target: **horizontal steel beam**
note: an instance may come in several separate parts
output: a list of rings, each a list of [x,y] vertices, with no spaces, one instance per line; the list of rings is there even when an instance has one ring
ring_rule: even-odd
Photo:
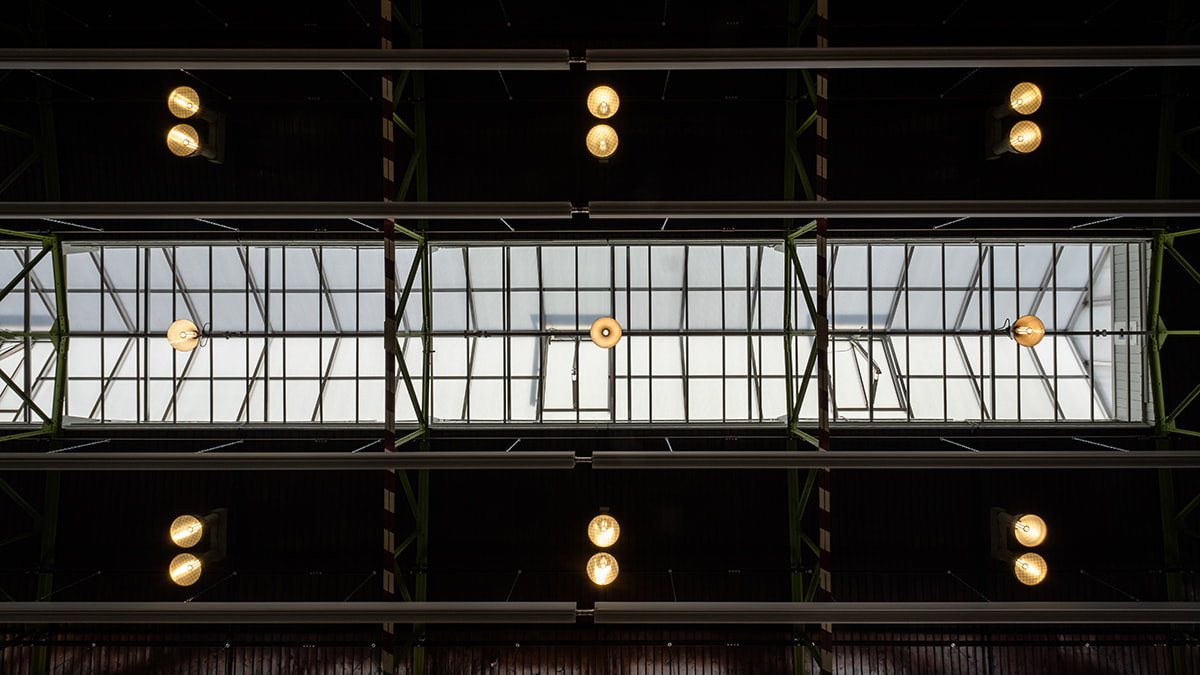
[[[599,469],[795,469],[813,468],[846,469],[1120,469],[1149,468],[1200,468],[1200,451],[1145,451],[1131,452],[1083,450],[1079,451],[1002,451],[980,452],[948,450],[944,451],[721,451],[707,452],[688,451],[668,452],[614,451],[596,452],[591,459],[592,468]],[[5,467],[0,458],[0,469]]]
[[[444,470],[493,469],[525,470],[538,469],[571,469],[576,464],[572,451],[522,452],[496,452],[364,452],[360,453],[294,452],[124,453],[0,453],[0,470],[106,470],[121,471],[144,470],[323,470],[436,469]]]
[[[404,70],[480,71],[485,70],[529,70],[560,71],[569,70],[569,51],[565,49],[231,49],[129,49],[73,48],[17,49],[0,49],[0,69],[92,70],[250,70],[254,71],[287,70],[315,71],[320,70],[392,71]]]
[[[782,451],[600,451],[589,457],[577,457],[570,451],[544,451],[490,452],[468,451],[331,453],[327,452],[220,452],[194,453],[122,452],[0,453],[0,470],[107,470],[118,471],[153,470],[219,470],[223,471],[431,469],[438,470],[569,470],[577,464],[589,464],[596,470],[712,469],[731,470],[827,468],[834,469],[1093,469],[1200,468],[1200,451],[986,451],[840,451],[836,452]]]
[[[547,623],[572,624],[576,619],[576,604],[570,602],[193,602],[0,602],[0,623],[86,623],[287,624],[368,624],[389,623],[524,624]]]
[[[1141,624],[1193,623],[1200,621],[1200,603],[1191,602],[909,602],[747,603],[693,602],[614,602],[596,601],[593,621],[598,624],[803,624],[809,623],[864,624],[1096,624],[1100,623]]]
[[[811,623],[872,624],[1097,624],[1101,623],[1142,624],[1191,623],[1200,622],[1200,602],[860,602],[796,603],[646,602],[597,602],[591,615],[596,624],[788,624]],[[323,624],[424,623],[487,624],[573,624],[580,613],[572,602],[56,602],[0,602],[0,623],[48,623]]]
[[[1200,65],[1200,47],[1189,45],[1145,46],[1058,46],[1036,47],[1003,46],[989,47],[860,47],[802,48],[646,49],[590,49],[586,51],[587,70],[727,70],[750,69],[881,69],[1055,67],[1139,67]]]
[[[699,219],[736,218],[740,219],[827,218],[931,218],[954,217],[1005,218],[1127,217],[1192,217],[1200,215],[1200,200],[899,200],[877,201],[781,201],[675,201],[651,202],[607,201],[589,202],[588,219],[686,218]]]
[[[0,212],[0,220],[52,218],[81,219],[281,219],[296,220],[362,218],[387,218],[397,220],[432,219],[542,219],[571,218],[572,206],[569,202],[251,202],[180,202],[6,202]]]

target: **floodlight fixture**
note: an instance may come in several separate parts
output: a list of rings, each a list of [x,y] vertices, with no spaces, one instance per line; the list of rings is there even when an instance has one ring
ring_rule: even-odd
[[[593,156],[603,159],[611,156],[617,148],[618,144],[618,136],[615,130],[610,126],[602,124],[593,127],[588,133],[585,140],[587,149]]]
[[[201,109],[199,96],[195,89],[187,86],[180,86],[172,90],[168,97],[168,108],[172,115],[178,118],[184,119],[190,118],[199,113]]]
[[[1034,514],[1013,515],[998,507],[992,507],[991,512],[992,557],[1012,565],[1013,573],[1021,583],[1030,586],[1039,584],[1047,578],[1048,568],[1046,560],[1039,554],[1032,552],[1015,553],[1008,548],[1011,540],[1022,546],[1031,548],[1043,544],[1047,535],[1047,525],[1041,517]]]
[[[1031,315],[1027,315],[1019,318],[1013,323],[1010,331],[1010,335],[1019,345],[1027,347],[1032,347],[1040,343],[1046,333],[1045,325],[1038,317]]]
[[[190,352],[198,346],[202,337],[199,327],[189,319],[180,319],[173,322],[168,329],[167,338],[171,347],[180,352]]]
[[[590,338],[595,345],[604,349],[612,348],[618,343],[622,335],[622,330],[620,325],[613,317],[602,317],[595,320],[590,329]]]
[[[1009,95],[1009,107],[1012,111],[1021,115],[1029,115],[1037,111],[1042,104],[1043,96],[1039,87],[1031,82],[1021,82],[1014,86]]]
[[[587,98],[587,107],[590,113],[597,118],[602,119],[608,119],[615,115],[619,108],[620,100],[616,91],[610,87],[602,85],[595,88],[590,92]]]
[[[167,146],[171,153],[179,157],[187,158],[199,155],[201,151],[201,144],[199,135],[196,129],[189,124],[177,124],[171,128],[167,134]]]
[[[1048,574],[1048,565],[1042,556],[1033,552],[1027,552],[1013,560],[1013,570],[1018,581],[1028,586],[1036,586],[1045,580]]]
[[[204,532],[203,521],[193,515],[185,514],[174,519],[170,526],[170,536],[173,543],[182,548],[190,548],[198,543],[203,538]]]
[[[587,575],[592,582],[600,586],[605,586],[610,584],[617,578],[619,571],[619,567],[616,559],[610,554],[603,551],[592,556],[588,561],[586,569]]]
[[[180,553],[173,558],[169,567],[169,577],[176,584],[182,586],[190,586],[200,579],[203,567],[202,559],[190,553]]]
[[[590,521],[587,528],[588,539],[597,547],[606,548],[612,545],[620,538],[620,527],[616,519],[607,513],[602,512]]]

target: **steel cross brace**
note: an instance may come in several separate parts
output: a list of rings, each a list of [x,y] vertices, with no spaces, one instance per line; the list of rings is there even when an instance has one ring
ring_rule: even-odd
[[[16,394],[44,423],[40,431],[19,433],[0,437],[0,441],[12,440],[45,434],[56,435],[61,432],[66,392],[67,368],[67,352],[69,344],[69,324],[67,312],[67,293],[65,275],[65,263],[61,239],[56,235],[40,235],[0,228],[0,235],[4,235],[38,241],[42,244],[42,248],[0,292],[0,300],[4,300],[21,281],[27,281],[32,271],[48,254],[52,258],[55,287],[56,317],[48,332],[6,333],[3,337],[48,338],[55,351],[55,384],[51,411],[48,415],[33,400],[32,396],[21,386],[6,374],[0,371],[0,380]],[[26,369],[30,365],[26,359]]]
[[[798,423],[800,409],[810,382],[817,355],[817,343],[815,338],[809,352],[803,376],[798,391],[793,391],[795,379],[795,368],[798,362],[793,340],[797,335],[810,333],[812,331],[799,331],[794,327],[792,301],[795,289],[794,284],[798,280],[804,298],[807,311],[814,325],[818,322],[817,312],[805,273],[796,252],[794,242],[797,237],[815,228],[815,221],[786,234],[784,244],[784,335],[787,424],[789,435],[801,438],[817,447],[817,438],[799,428]]]
[[[1169,254],[1193,279],[1200,283],[1200,274],[1174,246],[1174,239],[1200,232],[1200,228],[1176,233],[1156,232],[1153,240],[1149,302],[1148,323],[1151,333],[1148,337],[1150,371],[1154,406],[1156,435],[1165,436],[1173,433],[1200,437],[1200,432],[1179,428],[1176,423],[1177,419],[1200,394],[1200,383],[1168,413],[1166,405],[1161,353],[1162,346],[1170,335],[1200,335],[1200,330],[1168,330],[1160,312],[1162,289],[1162,271],[1165,253]]]

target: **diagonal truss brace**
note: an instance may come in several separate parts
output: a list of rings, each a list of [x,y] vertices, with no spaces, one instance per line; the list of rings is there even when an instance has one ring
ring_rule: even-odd
[[[0,229],[0,235],[34,240],[42,243],[42,249],[26,263],[13,279],[8,282],[0,292],[0,302],[9,295],[15,287],[23,281],[28,281],[33,270],[46,256],[52,257],[55,286],[55,318],[48,332],[4,332],[2,338],[37,338],[48,339],[55,351],[55,381],[51,411],[49,415],[34,402],[26,387],[19,384],[6,374],[0,371],[0,380],[19,397],[42,422],[42,430],[1,436],[0,441],[11,440],[46,434],[56,435],[62,430],[67,376],[67,352],[69,344],[69,324],[67,310],[67,295],[65,277],[65,262],[62,242],[57,235],[42,235],[5,229]]]
[[[790,436],[801,438],[815,447],[819,443],[815,437],[799,428],[798,423],[800,409],[809,386],[817,356],[817,342],[815,338],[810,349],[798,391],[794,391],[796,370],[799,361],[795,349],[794,339],[798,334],[793,321],[792,301],[795,290],[794,285],[798,282],[804,298],[806,309],[815,326],[818,322],[817,311],[806,276],[795,249],[795,239],[815,229],[816,223],[813,221],[786,234],[784,244],[784,338],[787,424]]]
[[[1176,248],[1173,241],[1177,238],[1200,233],[1200,228],[1176,233],[1159,232],[1155,234],[1152,245],[1151,273],[1148,324],[1151,333],[1148,337],[1151,383],[1153,394],[1156,435],[1165,436],[1173,433],[1200,437],[1200,432],[1179,428],[1176,423],[1179,417],[1196,398],[1200,397],[1200,383],[1195,386],[1169,413],[1166,405],[1161,352],[1162,346],[1170,335],[1200,335],[1200,330],[1168,330],[1160,313],[1162,289],[1162,270],[1164,262],[1164,253],[1169,255],[1195,280],[1200,284],[1200,274]]]

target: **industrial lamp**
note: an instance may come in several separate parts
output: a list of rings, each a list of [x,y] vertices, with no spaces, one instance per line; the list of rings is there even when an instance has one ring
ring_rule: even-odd
[[[610,87],[606,86],[598,86],[591,91],[587,98],[587,108],[592,115],[600,119],[607,119],[615,115],[619,107],[620,101],[616,91]]]
[[[195,546],[207,537],[209,546],[208,550],[200,553],[185,552],[177,555],[171,560],[168,570],[168,576],[176,585],[185,586],[192,585],[200,578],[204,565],[221,561],[226,557],[226,509],[220,507],[202,518],[189,514],[180,515],[172,521],[169,530],[170,537],[173,543],[182,548],[190,548]]]
[[[589,540],[597,547],[606,548],[614,544],[620,536],[620,528],[618,522],[609,514],[603,512],[589,522],[587,532]]]
[[[1043,99],[1042,93],[1039,87],[1031,82],[1021,82],[1014,86],[1010,92],[1009,101],[1009,108],[1014,112],[1021,115],[1030,115],[1039,109]]]
[[[180,119],[186,119],[192,117],[200,112],[200,98],[195,89],[187,86],[180,86],[171,91],[168,97],[168,107],[171,114]]]
[[[189,123],[176,124],[167,133],[166,140],[169,151],[176,156],[184,158],[202,156],[214,163],[223,163],[224,153],[224,114],[202,107],[200,97],[196,90],[187,86],[180,86],[172,90],[167,97],[168,110],[176,118],[190,120],[201,120],[206,123],[207,133],[202,137],[196,127]]]
[[[619,571],[619,567],[616,559],[608,553],[604,552],[600,552],[592,556],[587,563],[587,575],[592,582],[600,586],[605,586],[610,584],[617,578]]]
[[[1042,518],[1034,514],[1011,515],[999,507],[992,507],[991,515],[992,556],[996,559],[1010,564],[1017,580],[1023,584],[1033,586],[1041,583],[1048,576],[1048,566],[1046,560],[1038,554],[1033,552],[1015,553],[1009,549],[1010,537],[1022,546],[1032,548],[1043,544],[1047,535],[1047,526]]]
[[[590,329],[590,338],[596,346],[606,349],[613,347],[618,343],[622,335],[622,330],[620,325],[613,317],[602,317],[595,320]]]
[[[585,140],[588,151],[595,157],[603,159],[612,155],[617,148],[618,142],[618,137],[616,132],[612,127],[602,124],[593,127],[588,133]]]
[[[1039,147],[1042,140],[1042,132],[1039,126],[1031,120],[1020,120],[1010,125],[1002,119],[1014,115],[1029,115],[1039,110],[1044,98],[1039,87],[1031,82],[1020,82],[1011,89],[1006,103],[992,108],[987,127],[987,159],[995,159],[1008,153],[1023,154],[1031,153]]]
[[[993,150],[997,155],[1009,152],[1014,152],[1020,154],[1027,154],[1037,149],[1040,145],[1042,138],[1042,133],[1039,126],[1030,120],[1021,120],[1011,127],[1004,142],[995,146]]]
[[[1020,346],[1032,347],[1038,344],[1042,340],[1046,333],[1044,323],[1037,316],[1027,315],[1019,318],[1012,324],[1009,334]]]
[[[180,319],[173,322],[168,329],[167,338],[170,345],[176,350],[182,352],[190,352],[198,346],[202,337],[199,327],[193,322],[187,319]]]

